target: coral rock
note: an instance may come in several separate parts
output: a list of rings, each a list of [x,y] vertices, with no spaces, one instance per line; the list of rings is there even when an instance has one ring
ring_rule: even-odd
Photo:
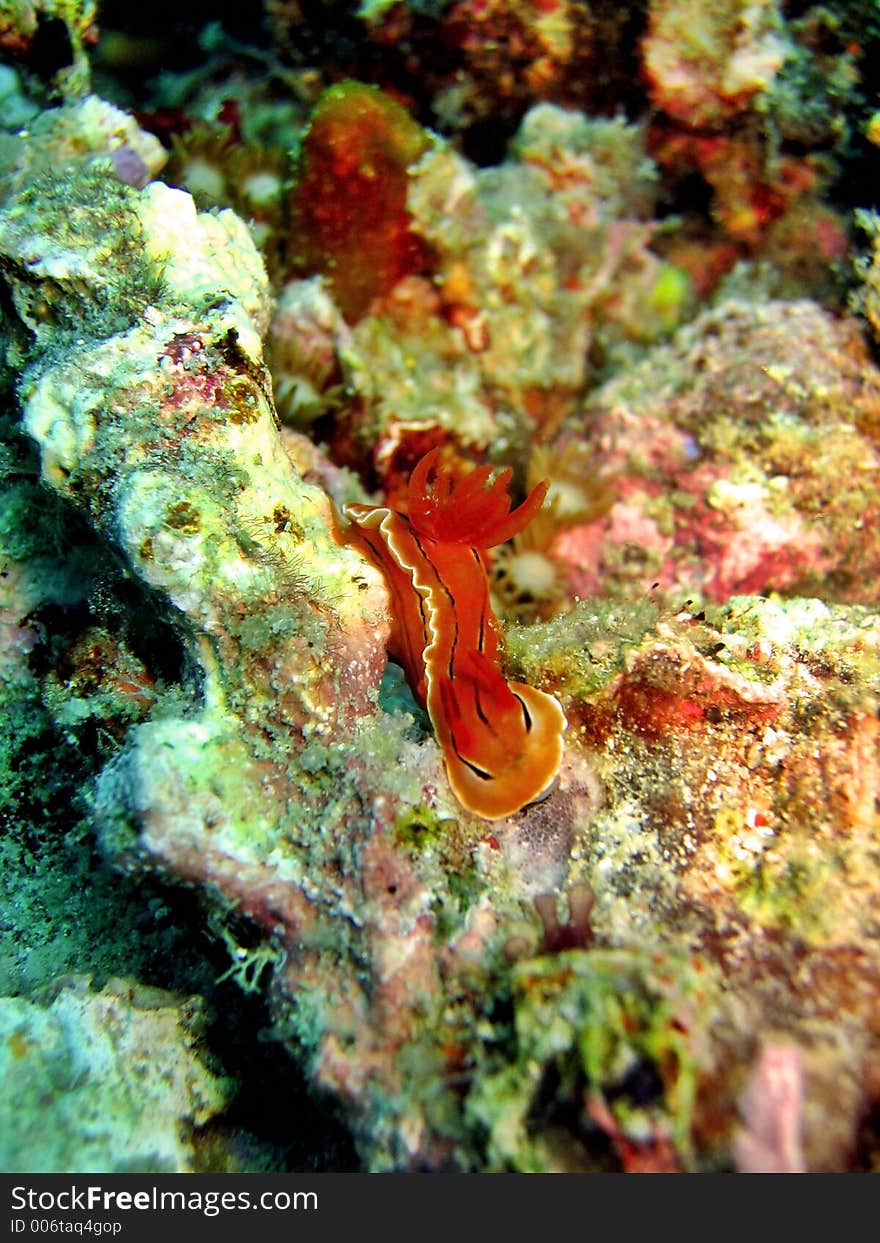
[[[683,329],[675,345],[659,347],[636,371],[610,381],[590,399],[587,421],[596,449],[596,469],[614,480],[616,498],[607,515],[559,534],[552,552],[568,568],[576,595],[607,593],[628,598],[658,589],[666,598],[724,600],[733,594],[768,590],[820,593],[830,599],[876,602],[880,549],[877,502],[872,480],[879,464],[875,433],[880,380],[852,321],[839,321],[809,302],[756,305],[727,303]]]
[[[182,999],[123,980],[112,980],[100,991],[92,991],[86,978],[60,981],[52,996],[40,1001],[6,997],[0,1001],[0,1046],[6,1090],[3,1095],[0,1157],[4,1170],[19,1172],[190,1172],[198,1166],[195,1145],[197,1130],[227,1106],[229,1088],[199,1058],[198,1045],[206,1022],[199,998]]]
[[[362,316],[374,298],[389,291],[402,276],[426,268],[430,257],[422,241],[413,233],[406,203],[408,169],[429,149],[430,138],[398,103],[375,88],[351,80],[328,89],[317,102],[303,140],[296,179],[289,256],[293,269],[304,276],[319,272],[326,277],[344,317],[352,323]]]

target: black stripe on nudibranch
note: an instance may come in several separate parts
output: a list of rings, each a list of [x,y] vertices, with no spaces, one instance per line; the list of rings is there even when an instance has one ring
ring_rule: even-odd
[[[476,711],[478,716],[483,723],[493,734],[497,733],[490,719],[486,714],[482,706],[479,687],[475,685],[474,692],[474,699]]]
[[[448,665],[448,675],[451,680],[455,677],[454,664],[459,635],[459,626],[455,597],[427,553],[416,531],[411,529],[410,533],[424,562],[428,567],[439,588],[443,591],[449,602],[450,611],[453,622]]]
[[[485,648],[486,616],[486,608],[484,604],[480,611],[477,644],[477,650],[482,653]],[[480,574],[485,574],[484,565],[478,549],[473,546],[470,550],[479,570]]]
[[[514,696],[520,703],[522,710],[526,732],[530,732],[533,724],[531,716],[524,701],[520,695],[514,692]]]
[[[455,747],[456,754],[460,762],[473,772],[478,778],[484,781],[490,781],[495,779],[494,775],[480,768],[462,756]]]

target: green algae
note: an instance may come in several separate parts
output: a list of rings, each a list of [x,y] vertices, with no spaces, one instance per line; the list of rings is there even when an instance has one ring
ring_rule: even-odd
[[[398,816],[394,826],[395,842],[402,849],[419,852],[429,848],[436,850],[450,841],[450,821],[443,817],[439,817],[424,804],[406,809]]]
[[[49,74],[46,86],[50,95],[73,99],[81,98],[89,89],[91,78],[89,51],[97,39],[98,0],[34,0],[33,4],[20,0],[3,0],[0,4],[0,33],[6,35],[13,49],[18,42],[23,50],[36,38],[42,27],[56,22],[63,25],[69,42],[70,58],[57,65]],[[32,72],[27,77],[36,78]]]
[[[615,601],[597,599],[579,602],[569,613],[546,622],[509,627],[506,633],[506,651],[510,672],[528,682],[549,687],[564,700],[586,699],[600,691],[624,667],[627,653],[636,648],[645,640],[658,620],[660,608],[650,601],[625,605]]]
[[[572,1172],[601,1164],[604,1145],[586,1111],[588,1094],[610,1103],[611,1114],[625,1133],[642,1135],[644,1143],[674,1137],[679,1152],[686,1158],[701,1053],[700,1008],[705,1004],[707,985],[687,962],[628,950],[569,950],[556,955],[522,961],[513,968],[511,979],[514,1025],[508,1066],[482,1077],[468,1097],[467,1110],[487,1131],[488,1168],[535,1172]],[[575,1141],[560,1147],[553,1113],[564,1101],[572,1112]]]
[[[201,1061],[198,1047],[205,1027],[205,1014],[198,998],[181,999],[121,980],[113,981],[100,992],[91,990],[87,979],[70,980],[42,1003],[14,997],[0,1000],[0,1070],[7,1085],[0,1108],[0,1163],[4,1170],[19,1172],[181,1172],[193,1169],[192,1134],[228,1103],[231,1085]]]
[[[115,179],[108,163],[97,161],[71,169],[38,173],[34,180],[6,202],[0,227],[0,243],[10,269],[12,296],[17,313],[39,341],[81,337],[103,338],[130,327],[157,298],[162,282],[162,271],[151,263],[142,244],[133,191]]]
[[[151,974],[157,962],[191,962],[186,935],[161,918],[162,900],[149,884],[113,873],[96,847],[88,818],[88,790],[101,764],[118,749],[119,724],[134,707],[120,691],[112,692],[110,677],[77,696],[72,667],[63,681],[53,675],[88,632],[112,635],[112,647],[119,651],[131,638],[125,586],[112,559],[91,539],[76,516],[36,482],[34,461],[22,442],[5,429],[0,451],[3,467],[0,483],[0,614],[4,647],[0,656],[0,706],[6,726],[0,741],[0,886],[4,916],[0,930],[0,994],[20,994],[42,987],[60,974],[90,972],[99,983],[117,974]],[[158,645],[174,650],[177,644],[163,632]]]

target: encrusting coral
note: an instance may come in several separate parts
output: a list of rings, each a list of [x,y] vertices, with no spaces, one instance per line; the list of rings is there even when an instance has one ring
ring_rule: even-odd
[[[366,285],[358,296],[356,323],[342,333],[324,311],[322,332],[312,330],[317,299],[314,281],[293,280],[284,287],[268,344],[283,418],[300,425],[325,415],[320,432],[336,459],[379,477],[391,491],[398,458],[411,466],[425,450],[451,440],[469,451],[489,452],[501,463],[533,439],[548,442],[585,392],[591,376],[589,353],[612,354],[622,342],[656,340],[675,328],[688,307],[688,278],[650,250],[656,228],[646,220],[653,202],[655,171],[644,151],[644,131],[621,120],[591,119],[545,104],[528,112],[511,144],[509,159],[496,168],[476,169],[439,138],[408,136],[404,208],[395,205],[386,225],[399,237],[389,254],[403,247],[414,262],[397,268],[394,288],[379,288],[388,276],[360,239],[358,263],[371,267],[371,314],[364,316]],[[357,278],[347,233],[339,233],[334,256],[330,231],[352,228],[345,188],[338,202],[324,190],[308,199],[328,222],[312,230],[330,252],[317,268],[324,273],[323,287],[331,298],[341,282]],[[329,354],[336,359],[338,383],[316,404],[311,375]],[[358,126],[333,106],[332,120],[352,131],[337,147],[358,150]],[[344,314],[353,307],[346,292],[338,303]],[[341,175],[344,188],[355,174],[345,169]]]
[[[482,169],[370,87],[346,85],[323,99],[311,132],[363,108],[403,134],[388,222],[407,259],[389,271],[341,273],[357,238],[344,203],[318,247],[319,221],[296,225],[301,268],[275,299],[247,223],[222,206],[200,213],[189,193],[154,180],[164,154],[131,122],[93,97],[52,109],[0,151],[0,265],[4,399],[21,420],[16,462],[37,451],[48,523],[62,508],[91,554],[129,586],[101,616],[70,620],[64,643],[37,642],[35,601],[65,607],[61,584],[41,585],[37,546],[5,538],[1,668],[14,671],[39,647],[41,708],[74,740],[95,736],[86,801],[101,848],[116,867],[196,889],[232,952],[231,974],[271,1005],[271,1035],[338,1104],[369,1170],[718,1170],[764,1161],[825,1171],[870,1166],[876,1141],[859,1128],[880,1100],[878,877],[877,379],[858,322],[806,300],[725,300],[692,319],[694,288],[662,244],[656,141],[640,126],[540,103],[524,113],[503,162]],[[534,688],[517,720],[528,736],[531,704],[556,705],[547,773],[489,822],[455,787],[419,700],[442,735],[456,705],[420,682],[431,618],[452,608],[421,562],[400,557],[399,515],[408,499],[411,541],[434,540],[426,565],[469,554],[482,575],[462,629],[443,630],[445,674],[476,692]],[[670,126],[717,125],[719,138],[777,88],[791,31],[771,4],[752,6],[743,58],[720,14],[715,75],[697,74],[698,97],[668,98],[671,4],[649,4],[646,46]],[[535,543],[505,552],[512,589],[495,579],[503,611],[538,622],[492,627],[481,549],[531,516]],[[393,590],[347,530],[342,514],[395,526]],[[225,1088],[187,1060],[200,1119],[222,1110]],[[788,1092],[762,1110],[754,1102],[776,1054],[788,1069]],[[299,176],[334,185],[305,139]],[[409,669],[411,694],[386,664],[389,645]],[[168,1164],[189,1169],[190,1150],[170,1144]],[[872,318],[870,261],[859,306]],[[369,180],[360,148],[352,178]]]
[[[612,481],[614,502],[599,517],[561,532],[549,549],[579,596],[602,592],[627,598],[640,590],[678,601],[703,598],[723,602],[733,594],[777,589],[860,603],[876,603],[880,547],[878,540],[876,474],[878,468],[877,423],[880,377],[854,320],[840,320],[810,301],[762,303],[728,301],[683,328],[672,344],[656,347],[640,365],[616,376],[591,395],[583,418],[593,449],[593,470]]]
[[[278,944],[299,985],[281,1006],[293,1043],[303,1045],[319,1080],[346,1090],[355,1115],[370,1114],[371,1104],[347,1084],[346,1066],[373,1055],[386,1092],[403,1094],[398,1115],[419,1109],[400,1081],[395,1059],[402,1044],[436,1043],[432,1024],[422,1031],[417,1016],[436,1012],[442,997],[434,946],[437,892],[393,844],[400,819],[456,820],[437,752],[424,743],[392,783],[387,779],[396,747],[406,751],[407,718],[386,720],[376,715],[376,696],[385,659],[384,593],[378,576],[359,555],[337,541],[328,497],[296,472],[276,430],[259,347],[268,312],[266,279],[244,225],[230,212],[199,216],[188,195],[154,182],[139,193],[113,179],[111,166],[87,156],[60,169],[52,195],[38,195],[25,183],[4,204],[0,226],[7,289],[23,332],[20,390],[24,427],[40,448],[43,480],[78,508],[149,591],[182,640],[184,713],[170,703],[137,726],[95,787],[92,803],[105,848],[130,868],[145,862],[224,893],[224,905],[256,921]],[[440,900],[452,929],[463,919],[448,878]],[[354,962],[372,963],[369,994],[353,984]],[[344,1053],[354,1021],[362,1043],[351,1059]],[[79,205],[79,229],[69,233],[70,205]],[[388,1151],[401,1153],[400,1115]],[[467,837],[456,831],[457,851],[468,857]],[[343,935],[329,962],[323,948]],[[438,1142],[429,1131],[416,1147]],[[403,988],[407,1005],[390,1001]]]
[[[199,998],[183,999],[123,980],[112,980],[101,990],[90,989],[88,978],[70,978],[36,1001],[13,997],[0,1000],[0,1055],[7,1088],[3,1095],[0,1159],[7,1172],[131,1172],[180,1173],[198,1168],[198,1130],[225,1108],[232,1086],[220,1078],[198,1056],[206,1018]]]
[[[830,301],[839,296],[846,279],[847,219],[823,198],[829,182],[839,173],[840,159],[852,137],[845,103],[859,105],[862,24],[854,12],[841,17],[829,6],[813,6],[793,14],[774,0],[727,0],[712,7],[678,0],[652,0],[641,48],[644,76],[655,111],[648,147],[665,175],[680,185],[698,183],[707,197],[711,225],[694,210],[663,253],[684,266],[698,283],[711,286],[740,259],[771,267],[774,292],[784,297],[807,293]]]

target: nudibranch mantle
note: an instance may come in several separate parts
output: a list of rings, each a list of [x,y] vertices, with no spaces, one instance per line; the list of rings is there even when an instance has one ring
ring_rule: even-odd
[[[463,807],[486,819],[500,819],[543,797],[553,786],[561,764],[566,718],[556,698],[523,683],[505,681],[499,663],[499,624],[490,608],[486,551],[517,534],[542,506],[547,484],[539,484],[522,504],[511,512],[508,488],[512,471],[504,470],[492,479],[492,467],[479,467],[462,479],[438,469],[439,450],[434,449],[418,462],[409,481],[408,516],[388,507],[347,503],[342,511],[352,524],[353,539],[383,571],[391,594],[392,628],[388,652],[402,665],[414,695],[427,712],[443,752],[449,783]]]

